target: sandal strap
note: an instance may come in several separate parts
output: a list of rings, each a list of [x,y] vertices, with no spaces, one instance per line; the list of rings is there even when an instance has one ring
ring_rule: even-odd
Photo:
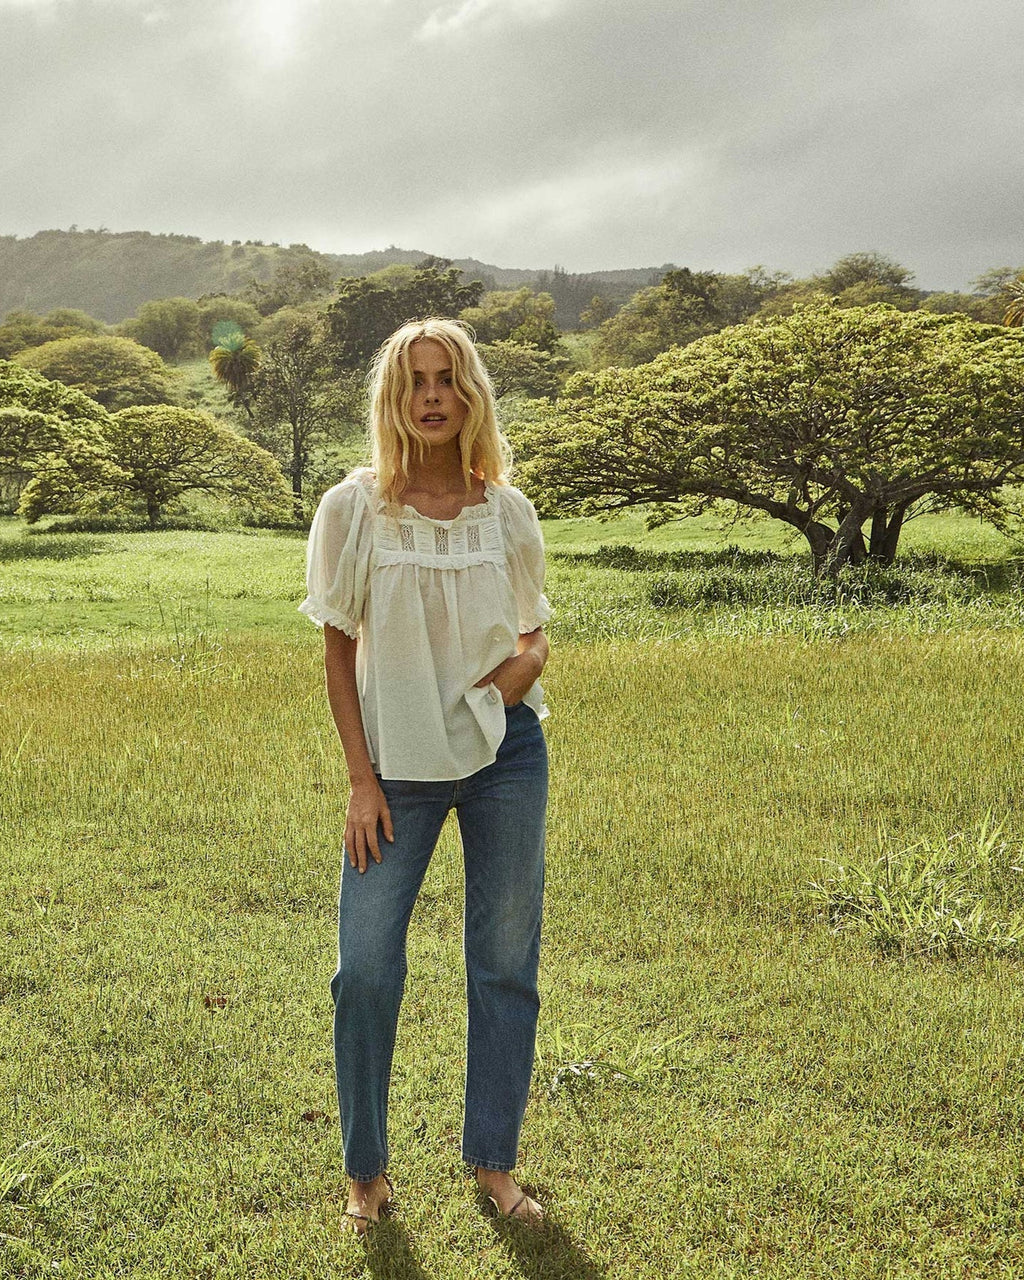
[[[524,1193],[508,1212],[507,1217],[515,1217],[516,1211],[523,1202],[529,1197]]]

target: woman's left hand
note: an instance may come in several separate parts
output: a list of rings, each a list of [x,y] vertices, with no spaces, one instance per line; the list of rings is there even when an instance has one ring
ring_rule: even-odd
[[[510,656],[477,682],[475,687],[483,687],[493,682],[500,692],[506,706],[515,704],[521,701],[540,674],[540,665],[535,655],[527,650]]]

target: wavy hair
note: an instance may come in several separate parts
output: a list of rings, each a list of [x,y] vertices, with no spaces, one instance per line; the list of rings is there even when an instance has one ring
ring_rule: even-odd
[[[513,460],[511,445],[497,425],[494,394],[490,378],[475,346],[473,330],[463,322],[436,316],[404,324],[382,344],[373,359],[368,378],[370,397],[368,426],[370,453],[380,495],[388,509],[398,508],[397,495],[407,486],[413,445],[417,448],[418,461],[422,464],[427,441],[412,419],[413,375],[410,348],[418,340],[432,340],[443,346],[449,355],[455,393],[468,409],[458,440],[466,492],[470,492],[472,475],[497,484],[507,484]]]

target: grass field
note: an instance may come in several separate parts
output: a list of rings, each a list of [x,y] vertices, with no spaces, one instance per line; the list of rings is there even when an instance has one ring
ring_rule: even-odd
[[[459,1158],[464,1031],[459,836],[450,816],[414,915],[391,1102],[392,1169],[400,1208],[366,1247],[338,1230],[345,1194],[330,1054],[329,978],[346,789],[344,763],[323,695],[320,634],[299,614],[303,539],[274,533],[28,534],[18,521],[0,522],[0,820],[3,836],[0,1106],[0,1275],[106,1277],[959,1277],[1020,1275],[1024,1246],[1020,1137],[1024,1120],[1021,962],[1014,947],[925,956],[882,950],[864,929],[832,930],[811,887],[835,869],[922,841],[968,866],[986,816],[1003,826],[978,881],[991,920],[1010,920],[1021,907],[1024,636],[1012,546],[972,522],[947,518],[914,528],[909,550],[952,549],[962,563],[990,567],[992,591],[950,606],[657,609],[646,588],[652,575],[557,559],[613,543],[704,552],[741,539],[708,523],[644,533],[637,522],[549,524],[552,657],[545,672],[551,776],[539,1054],[518,1173],[549,1210],[543,1235],[483,1216]],[[750,546],[773,546],[762,524],[742,534]]]

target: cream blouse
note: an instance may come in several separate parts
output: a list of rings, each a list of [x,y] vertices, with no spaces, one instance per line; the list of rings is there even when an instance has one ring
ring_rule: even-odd
[[[382,778],[431,781],[461,779],[494,762],[506,728],[505,703],[495,684],[475,688],[476,682],[517,650],[518,634],[535,630],[553,614],[543,590],[545,571],[544,548],[538,517],[531,501],[516,487],[485,482],[485,502],[466,507],[452,520],[435,520],[406,505],[398,518],[385,513],[372,470],[362,466],[324,493],[312,522],[307,548],[307,598],[297,607],[318,625],[331,624],[357,640],[356,677],[367,747],[375,770]],[[550,714],[538,680],[522,698],[542,720]]]

